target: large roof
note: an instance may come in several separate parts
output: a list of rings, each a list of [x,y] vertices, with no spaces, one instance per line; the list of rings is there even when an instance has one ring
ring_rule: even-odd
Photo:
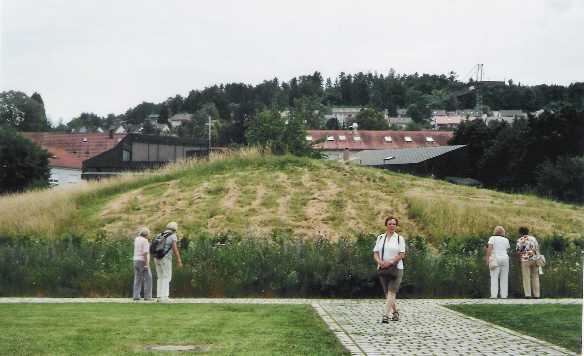
[[[72,133],[50,132],[21,132],[22,135],[48,151],[52,156],[49,161],[50,167],[59,167],[66,168],[81,169],[83,160],[87,159],[110,149],[123,139],[127,135],[123,134],[114,134],[112,139],[107,133]]]
[[[455,145],[451,146],[430,147],[420,148],[398,149],[371,150],[367,150],[354,154],[354,160],[359,162],[363,165],[374,166],[412,164],[419,163],[442,155],[449,152],[465,147],[465,145]]]
[[[387,130],[381,131],[359,130],[355,131],[351,130],[307,130],[307,136],[310,136],[311,140],[307,140],[314,142],[320,139],[325,140],[312,146],[315,148],[325,150],[343,150],[347,148],[350,150],[389,149],[405,148],[428,147],[446,146],[454,133],[445,131],[401,131]]]

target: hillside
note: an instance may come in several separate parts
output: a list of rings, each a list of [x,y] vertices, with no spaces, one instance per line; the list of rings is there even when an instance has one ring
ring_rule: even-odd
[[[116,239],[126,239],[142,224],[156,231],[172,220],[178,221],[181,235],[205,232],[212,234],[233,232],[256,236],[284,230],[305,238],[324,236],[334,239],[353,236],[357,233],[380,233],[383,229],[383,219],[388,213],[400,217],[400,231],[406,236],[423,236],[432,241],[449,236],[488,236],[495,225],[501,224],[513,235],[522,224],[529,226],[535,235],[542,237],[557,235],[581,237],[584,230],[584,208],[524,195],[515,195],[453,185],[445,182],[334,162],[319,161],[288,156],[280,157],[247,152],[226,157],[217,157],[210,162],[190,162],[147,175],[129,177],[84,185],[67,190],[42,191],[0,198],[0,235],[49,237],[69,233],[93,238],[98,236]]]

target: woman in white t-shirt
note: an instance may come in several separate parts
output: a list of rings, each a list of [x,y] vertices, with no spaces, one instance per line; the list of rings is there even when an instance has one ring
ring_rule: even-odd
[[[486,262],[490,270],[491,284],[490,293],[492,298],[497,298],[500,291],[500,298],[508,298],[508,287],[509,257],[507,252],[510,247],[509,241],[505,236],[505,229],[501,226],[496,226],[493,235],[489,239],[486,254]]]
[[[397,292],[403,277],[403,271],[404,267],[402,259],[404,258],[406,245],[403,236],[397,234],[398,219],[391,216],[385,219],[386,233],[382,234],[378,236],[373,251],[373,258],[377,264],[378,274],[386,300],[385,312],[382,318],[382,323],[388,323],[390,320],[395,321],[399,321],[399,314],[397,310],[396,303]]]
[[[133,298],[136,301],[140,300],[140,295],[143,286],[144,290],[144,300],[152,300],[152,277],[149,265],[150,260],[149,247],[149,243],[147,239],[149,235],[149,229],[145,227],[141,227],[134,241],[133,267],[134,271]]]

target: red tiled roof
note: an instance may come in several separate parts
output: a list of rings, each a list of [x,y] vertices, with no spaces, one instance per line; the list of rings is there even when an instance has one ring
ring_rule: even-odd
[[[50,167],[57,167],[81,169],[84,160],[108,150],[112,148],[126,136],[125,134],[114,134],[112,139],[107,133],[63,133],[41,132],[22,132],[21,134],[51,153],[52,157],[49,163]]]
[[[382,149],[414,148],[421,147],[447,146],[449,139],[453,137],[453,132],[441,131],[394,131],[390,130],[384,131],[376,131],[360,130],[356,131],[348,130],[307,130],[307,135],[312,137],[313,142],[324,137],[324,142],[314,145],[314,148],[326,150],[343,150],[348,147],[351,150]],[[354,140],[355,136],[361,137],[359,142]],[[411,137],[411,143],[405,140],[406,137]],[[345,140],[340,140],[338,136],[345,136]],[[332,141],[326,139],[330,136],[334,137]],[[387,141],[384,137],[391,137],[391,141]],[[433,139],[427,141],[427,136]]]

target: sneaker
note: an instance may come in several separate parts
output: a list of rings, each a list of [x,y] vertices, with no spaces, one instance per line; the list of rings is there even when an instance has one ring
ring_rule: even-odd
[[[387,315],[383,315],[381,322],[381,323],[385,323],[385,324],[389,323],[389,316]]]
[[[396,311],[395,311],[392,316],[391,320],[394,321],[399,321],[399,313]]]
[[[170,299],[166,298],[160,298],[162,299],[158,299],[158,303],[165,304],[169,304],[171,303]]]

